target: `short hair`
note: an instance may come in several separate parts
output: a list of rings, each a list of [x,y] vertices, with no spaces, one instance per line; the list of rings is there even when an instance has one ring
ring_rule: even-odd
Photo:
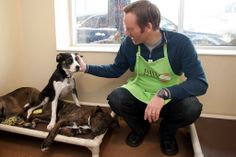
[[[129,13],[130,12],[135,14],[137,18],[137,23],[141,29],[142,33],[143,32],[145,27],[149,22],[153,25],[153,29],[155,30],[159,29],[160,22],[161,18],[161,15],[159,10],[156,5],[155,5],[147,0],[138,0],[138,1],[128,4],[130,5],[125,6],[123,10],[124,10],[125,13]]]

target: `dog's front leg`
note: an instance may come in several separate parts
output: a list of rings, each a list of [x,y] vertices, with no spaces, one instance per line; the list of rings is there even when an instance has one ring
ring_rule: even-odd
[[[56,122],[57,115],[56,114],[57,110],[57,106],[60,95],[62,91],[66,86],[67,85],[66,82],[56,81],[55,82],[54,80],[53,85],[55,92],[55,96],[51,104],[51,117],[50,122],[47,126],[47,130],[51,130],[54,126]]]
[[[76,87],[75,79],[73,77],[71,85],[72,87],[72,97],[75,103],[79,108],[80,106],[80,102],[79,101],[77,92]]]
[[[54,126],[56,122],[57,115],[56,114],[57,109],[58,97],[54,97],[56,98],[52,101],[51,106],[51,117],[50,122],[47,126],[47,130],[51,130]]]
[[[48,103],[49,99],[49,97],[45,97],[43,101],[38,105],[30,108],[31,109],[28,109],[27,114],[27,118],[28,120],[30,116],[34,110],[40,107],[41,107],[47,103]],[[26,107],[27,107],[27,106],[26,105]]]
[[[78,107],[82,107],[80,105],[80,103],[78,99],[77,93],[74,93],[74,89],[72,92],[72,96],[75,103]]]

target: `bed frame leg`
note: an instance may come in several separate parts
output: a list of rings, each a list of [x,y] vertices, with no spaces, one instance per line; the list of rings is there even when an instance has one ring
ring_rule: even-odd
[[[196,129],[194,123],[190,125],[189,124],[189,128],[192,144],[194,153],[194,157],[204,157],[201,147],[198,137]]]
[[[95,146],[97,147],[88,147],[88,148],[92,153],[92,157],[99,157],[100,150],[99,146]]]

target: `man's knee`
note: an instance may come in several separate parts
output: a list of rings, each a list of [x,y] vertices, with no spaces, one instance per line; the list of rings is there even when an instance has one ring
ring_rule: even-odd
[[[183,106],[184,114],[184,118],[187,120],[185,121],[189,121],[190,124],[197,120],[199,117],[201,113],[202,109],[202,105],[196,97],[189,97],[181,101],[181,103]]]
[[[107,96],[108,103],[113,111],[118,114],[119,114],[123,107],[123,106],[129,102],[130,96],[129,97],[130,93],[124,88],[118,88],[114,90],[108,95],[108,98]]]

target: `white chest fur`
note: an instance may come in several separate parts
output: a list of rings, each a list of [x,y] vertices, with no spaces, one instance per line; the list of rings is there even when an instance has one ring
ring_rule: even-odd
[[[56,95],[60,97],[64,97],[69,93],[71,92],[75,85],[74,82],[73,78],[65,78],[62,83],[62,81],[54,81],[53,84],[55,91]]]

